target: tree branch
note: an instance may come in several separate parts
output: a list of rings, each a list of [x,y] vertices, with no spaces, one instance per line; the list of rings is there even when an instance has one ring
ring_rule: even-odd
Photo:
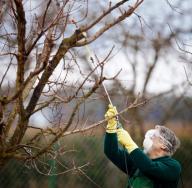
[[[106,25],[99,30],[92,36],[88,38],[85,39],[87,40],[77,42],[76,47],[85,46],[83,45],[89,44],[95,40],[108,30],[112,27],[120,22],[126,18],[132,15],[133,12],[134,14],[134,12],[143,1],[144,0],[137,0],[137,1],[134,6],[129,6],[131,7],[120,16],[113,21],[109,23],[105,24]],[[85,28],[84,27],[80,28],[80,31],[82,32],[89,31]]]

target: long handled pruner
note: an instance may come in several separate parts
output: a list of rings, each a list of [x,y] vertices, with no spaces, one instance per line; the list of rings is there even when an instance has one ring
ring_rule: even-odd
[[[88,44],[86,45],[85,46],[88,56],[88,61],[90,68],[94,70],[94,68],[98,65],[95,65],[95,63],[97,59],[95,53],[94,55],[93,51],[89,45]],[[111,105],[113,106],[113,104],[109,94],[105,85],[103,81],[102,84],[102,85],[105,92],[108,100]],[[79,30],[79,28],[76,21],[73,19],[72,18],[72,23],[75,25],[77,30]],[[83,35],[85,40],[87,39],[87,35],[86,32],[82,32]],[[118,126],[116,127],[121,127],[121,125],[120,125],[118,116],[116,116],[117,122],[118,120]],[[99,73],[97,67],[96,70],[96,74],[98,75]],[[91,59],[91,62],[92,60],[93,65],[89,63]],[[92,66],[94,65],[95,67]]]
[[[95,63],[96,61],[94,60],[97,60],[96,56],[93,52],[93,51],[89,45],[85,45],[86,50],[88,55],[88,62],[90,62],[90,59],[95,67],[92,66],[92,64],[89,64],[92,70],[93,69],[97,66]],[[102,85],[105,92],[108,100],[111,105],[113,106],[113,104],[107,89],[105,84],[104,83],[103,81],[102,84]],[[118,120],[118,124],[117,128],[121,127],[121,124],[119,122],[118,116],[116,116],[117,122]],[[84,31],[83,35],[85,38],[85,40],[87,36],[85,32]],[[98,69],[96,69],[97,73],[96,72],[97,76],[99,74]]]

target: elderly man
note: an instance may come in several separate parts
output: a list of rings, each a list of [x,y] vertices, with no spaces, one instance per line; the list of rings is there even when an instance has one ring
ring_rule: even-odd
[[[176,188],[178,184],[180,176],[181,171],[181,167],[178,161],[175,160],[171,157],[178,148],[180,144],[179,140],[171,130],[163,126],[155,126],[155,128],[150,130],[146,132],[145,137],[143,144],[144,149],[142,151],[132,139],[128,132],[122,128],[117,128],[118,123],[115,117],[117,113],[116,108],[109,104],[109,108],[104,117],[108,120],[106,131],[104,147],[104,151],[107,157],[119,168],[124,172],[129,175],[127,188]],[[118,141],[123,146],[123,147],[118,146]]]

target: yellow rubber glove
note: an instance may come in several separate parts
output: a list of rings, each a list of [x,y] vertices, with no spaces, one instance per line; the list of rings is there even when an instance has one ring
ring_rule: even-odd
[[[119,143],[127,149],[128,153],[130,153],[137,148],[138,148],[137,144],[134,142],[128,132],[122,128],[119,128],[117,131],[117,135]]]
[[[116,107],[110,104],[109,104],[107,112],[105,114],[105,119],[108,121],[107,126],[106,132],[111,133],[116,133],[117,129],[117,120],[115,116],[117,113]]]

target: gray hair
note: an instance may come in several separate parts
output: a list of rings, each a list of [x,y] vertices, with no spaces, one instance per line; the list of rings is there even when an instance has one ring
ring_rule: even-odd
[[[163,142],[166,147],[166,151],[167,151],[169,155],[173,155],[180,146],[180,141],[173,131],[168,128],[164,126],[156,125],[155,128],[159,130],[160,136],[161,139],[162,137]]]

